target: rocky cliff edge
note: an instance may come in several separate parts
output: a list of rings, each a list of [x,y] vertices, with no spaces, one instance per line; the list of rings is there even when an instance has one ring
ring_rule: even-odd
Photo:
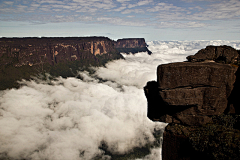
[[[169,123],[164,132],[163,139],[162,156],[163,160],[185,160],[209,158],[210,159],[240,159],[240,133],[239,129],[240,123],[240,106],[239,102],[240,88],[240,77],[238,65],[239,65],[239,51],[229,46],[208,46],[194,55],[187,57],[188,62],[174,63],[166,64],[158,66],[157,71],[157,81],[148,82],[144,89],[148,102],[148,116],[151,120]]]
[[[0,91],[7,88],[18,87],[19,85],[16,81],[23,79],[30,79],[32,75],[48,73],[54,76],[60,76],[64,77],[75,76],[78,70],[83,70],[88,69],[89,66],[99,66],[103,65],[109,61],[121,58],[123,58],[120,53],[121,47],[129,50],[133,50],[138,52],[142,51],[142,48],[146,48],[146,44],[144,38],[130,39],[121,39],[116,42],[106,37],[52,37],[46,37],[38,38],[27,37],[25,38],[0,38]],[[116,47],[120,47],[119,49]]]

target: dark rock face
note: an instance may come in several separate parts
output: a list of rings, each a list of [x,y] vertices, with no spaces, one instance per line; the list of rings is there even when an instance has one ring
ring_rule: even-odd
[[[66,38],[60,37],[54,38],[0,38],[0,90],[7,89],[5,88],[19,87],[18,80],[25,79],[31,79],[31,75],[36,75],[40,73],[49,73],[54,76],[60,76],[64,77],[75,76],[80,68],[85,68],[91,65],[96,66],[104,65],[108,61],[116,59],[123,58],[119,52],[114,46],[115,42],[105,37],[70,37]]]
[[[196,54],[192,56],[188,56],[187,58],[189,62],[199,62],[207,60],[212,60],[221,63],[230,64],[238,64],[239,56],[238,51],[235,49],[229,46],[208,46],[204,49],[202,49],[196,53]]]
[[[19,67],[25,65],[33,66],[34,65],[38,65],[42,63],[48,63],[52,65],[62,62],[79,60],[82,59],[94,59],[96,55],[101,55],[106,54],[111,52],[115,53],[119,52],[114,48],[114,42],[108,38],[104,37],[96,37],[80,38],[73,37],[71,38],[4,38],[0,39],[0,49],[1,65],[7,65],[13,62],[13,60],[16,60],[15,67]]]
[[[0,91],[7,88],[18,87],[19,85],[16,81],[23,79],[30,79],[32,75],[35,75],[41,73],[49,73],[54,76],[62,76],[64,77],[75,76],[78,70],[82,68],[86,69],[86,67],[90,66],[100,66],[106,63],[111,60],[122,58],[119,50],[117,50],[116,45],[119,47],[127,47],[126,50],[133,50],[137,52],[141,51],[145,47],[146,49],[146,44],[143,38],[136,39],[132,39],[120,40],[116,42],[106,37],[68,37],[66,38],[62,37],[50,38],[45,37],[41,38],[0,38]]]
[[[171,63],[173,64],[160,65],[157,72],[158,78],[158,83],[159,93],[162,98],[164,102],[166,102],[169,108],[174,107],[183,107],[187,108],[183,111],[172,115],[168,114],[160,118],[162,122],[170,123],[174,122],[189,125],[199,125],[204,124],[210,121],[212,115],[218,115],[224,113],[225,109],[227,108],[228,100],[227,100],[233,88],[233,85],[235,81],[235,73],[237,68],[230,65],[214,63],[192,63],[184,62],[182,63]]]
[[[146,47],[146,43],[144,38],[128,38],[124,39],[118,39],[115,45],[116,48],[139,48]]]
[[[115,42],[115,46],[119,52],[131,53],[135,54],[133,53],[144,52],[148,52],[149,55],[153,53],[152,52],[148,50],[147,45],[144,38],[127,38],[125,39],[118,39],[116,43]]]
[[[148,116],[151,120],[165,122],[169,123],[163,135],[162,160],[175,160],[210,159],[218,160],[219,159],[240,159],[240,133],[239,129],[240,119],[240,107],[239,103],[240,87],[240,72],[238,67],[239,61],[238,51],[228,46],[209,46],[199,51],[196,55],[187,57],[190,62],[186,62],[166,64],[158,66],[157,73],[157,82],[152,81],[147,83],[144,89],[148,102]]]
[[[240,157],[240,131],[232,127],[237,123],[236,118],[228,115],[222,115],[213,117],[213,122],[202,126],[195,127],[182,125],[170,124],[166,127],[163,135],[162,158],[164,160],[200,160],[204,159],[219,160],[219,159],[224,160],[238,160]]]
[[[26,79],[30,79],[32,75],[35,75],[41,73],[49,73],[54,76],[60,76],[64,77],[75,76],[77,72],[80,68],[85,68],[89,66],[101,66],[111,60],[123,58],[119,52],[131,52],[136,53],[142,51],[148,51],[144,38],[124,39],[119,40],[116,42],[106,37],[68,37],[66,38],[62,37],[50,38],[45,37],[41,38],[0,38],[0,91],[7,88],[18,87],[17,80]]]

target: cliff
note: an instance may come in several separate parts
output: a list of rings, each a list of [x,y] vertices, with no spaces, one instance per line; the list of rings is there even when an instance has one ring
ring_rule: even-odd
[[[239,126],[240,122],[239,92],[239,76],[240,76],[238,67],[239,61],[239,52],[231,47],[227,46],[208,46],[194,55],[187,57],[188,62],[172,63],[157,66],[157,81],[148,82],[144,89],[148,102],[148,116],[151,120],[169,123],[165,130],[163,137],[162,156],[163,160],[172,160],[176,159],[180,160],[203,159],[203,158],[214,159],[239,159],[240,151],[240,135]]]
[[[152,53],[152,52],[148,50],[147,45],[144,39],[145,38],[127,38],[125,39],[118,39],[116,43],[115,44],[116,49],[120,52],[123,52],[128,54],[130,53],[134,54],[140,52],[147,52],[150,56]]]
[[[0,39],[0,47],[1,65],[7,65],[14,62],[14,67],[20,67],[26,65],[32,66],[37,65],[41,63],[48,63],[52,65],[62,62],[78,60],[79,59],[84,59],[92,57],[96,57],[96,55],[101,55],[106,54],[111,52],[113,53],[117,53],[116,48],[115,50],[113,41],[107,38],[103,37],[90,37],[86,38],[4,38]]]
[[[123,58],[120,53],[116,46],[118,43],[106,37],[68,37],[66,38],[62,37],[50,38],[45,37],[41,38],[0,38],[0,90],[19,86],[17,81],[23,79],[30,79],[32,75],[35,75],[41,73],[49,73],[54,76],[62,76],[64,77],[75,76],[78,70],[82,70],[86,69],[90,66],[100,66],[111,60]],[[127,46],[130,50],[132,46],[134,50],[138,50],[139,47],[146,47],[145,39],[130,39],[126,41],[122,41],[118,46]]]

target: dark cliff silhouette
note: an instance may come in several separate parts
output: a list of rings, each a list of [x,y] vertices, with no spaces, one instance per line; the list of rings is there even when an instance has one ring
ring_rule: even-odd
[[[128,54],[130,53],[134,54],[140,52],[147,52],[150,56],[152,53],[152,52],[148,50],[147,45],[144,39],[145,38],[125,38],[123,39],[118,39],[116,43],[115,44],[116,49],[120,52],[123,52]]]
[[[152,120],[169,123],[163,134],[162,160],[175,160],[212,159],[216,160],[221,159],[240,159],[240,117],[239,113],[240,109],[239,95],[240,89],[240,73],[238,65],[240,64],[239,53],[240,52],[229,46],[208,46],[192,56],[187,56],[188,62],[174,63],[159,65],[157,71],[157,82],[151,81],[144,87],[145,94],[148,101],[148,118]]]

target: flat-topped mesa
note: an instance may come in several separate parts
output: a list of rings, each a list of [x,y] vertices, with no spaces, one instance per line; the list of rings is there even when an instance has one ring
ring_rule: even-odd
[[[98,66],[102,65],[111,60],[123,58],[119,51],[114,47],[115,41],[105,37],[49,37],[36,38],[38,37],[30,38],[0,38],[0,90],[8,88],[16,87],[19,85],[15,82],[22,79],[30,79],[31,76],[40,73],[49,73],[54,76],[60,76],[67,77],[76,75],[79,68],[90,66]]]
[[[116,43],[116,48],[139,48],[146,47],[146,43],[144,38],[126,38],[122,39],[118,39]]]
[[[27,37],[25,38],[0,38],[0,90],[18,86],[17,81],[23,79],[30,79],[31,76],[40,73],[49,73],[54,76],[60,76],[67,77],[76,75],[79,68],[85,68],[89,66],[98,66],[103,65],[109,61],[112,60],[123,58],[120,52],[134,53],[147,51],[149,54],[144,38],[121,39],[116,42],[106,37],[43,37],[39,38],[35,37]],[[119,46],[123,48],[115,48]]]
[[[65,38],[61,37],[56,37],[50,38],[45,37],[41,38],[0,38],[0,56],[2,60],[0,65],[6,65],[12,62],[14,57],[18,61],[13,65],[17,67],[28,65],[37,65],[41,63],[48,63],[52,65],[62,62],[72,61],[84,59],[93,59],[97,55],[101,55],[106,54],[111,52],[115,53],[119,52],[114,48],[114,42],[108,38],[104,37],[69,37]],[[9,58],[3,58],[7,56]]]
[[[125,38],[123,39],[118,39],[116,43],[115,42],[115,46],[119,52],[124,52],[128,54],[130,53],[135,54],[133,53],[144,52],[148,52],[149,55],[153,53],[152,52],[148,50],[147,45],[144,38]]]

